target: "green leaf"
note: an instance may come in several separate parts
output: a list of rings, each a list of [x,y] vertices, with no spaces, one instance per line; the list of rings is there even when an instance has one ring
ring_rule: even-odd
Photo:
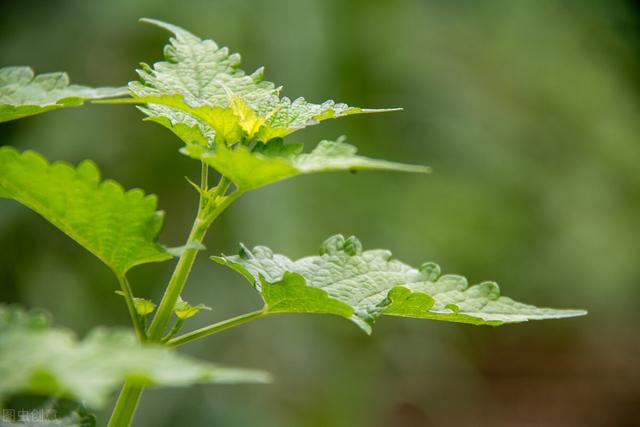
[[[167,386],[185,386],[197,383],[225,383],[266,382],[270,380],[265,372],[221,367],[178,354],[164,347],[153,345],[140,345],[129,332],[120,330],[96,329],[80,341],[68,330],[50,327],[42,315],[29,313],[10,307],[0,306],[0,400],[18,393],[30,393],[64,397],[87,402],[89,406],[97,408],[107,403],[111,394],[126,380],[135,384],[154,387]]]
[[[248,279],[261,294],[265,302],[267,311],[284,312],[319,312],[336,314],[350,319],[369,334],[375,321],[382,315],[389,315],[448,321],[481,325],[498,325],[534,320],[571,317],[585,315],[584,310],[559,310],[532,306],[501,296],[497,284],[491,281],[469,286],[465,278],[457,275],[441,275],[439,266],[432,263],[424,263],[418,270],[392,258],[388,250],[372,250],[364,251],[359,240],[354,237],[346,239],[340,235],[329,237],[323,244],[319,256],[312,256],[293,261],[282,255],[274,254],[269,248],[258,246],[252,250],[242,247],[238,256],[211,257],[214,261],[232,268]]]
[[[265,311],[269,313],[327,313],[336,314],[348,318],[352,317],[354,313],[353,308],[347,304],[331,297],[324,290],[307,286],[304,277],[295,273],[285,272],[281,280],[261,288],[261,294],[265,303]]]
[[[196,315],[199,311],[204,310],[209,310],[210,312],[211,308],[203,304],[198,304],[197,306],[193,306],[186,301],[179,297],[174,308],[174,313],[179,319],[184,320],[192,317]]]
[[[241,190],[245,191],[273,183],[296,175],[336,171],[381,170],[428,173],[430,168],[422,166],[408,165],[389,161],[372,159],[356,155],[356,147],[340,141],[321,141],[315,149],[309,153],[298,153],[302,145],[297,144],[284,144],[281,139],[274,139],[265,144],[259,143],[252,152],[242,144],[230,149],[220,144],[211,150],[196,145],[186,146],[183,151],[192,157],[204,161],[229,179]]]
[[[138,298],[137,296],[133,298],[135,308],[138,315],[143,317],[148,315],[152,313],[156,308],[156,304],[152,301],[148,299]],[[122,291],[117,290],[115,293],[126,298],[126,294]]]
[[[183,255],[185,251],[190,250],[195,250],[199,251],[206,250],[206,247],[200,241],[194,240],[184,245],[177,247],[164,247],[165,250],[170,254],[175,257],[179,257]],[[196,185],[192,183],[194,186]]]
[[[21,66],[0,68],[0,122],[12,120],[45,112],[51,110],[68,107],[79,106],[88,100],[107,98],[127,95],[127,88],[123,87],[117,88],[112,87],[94,88],[76,85],[70,85],[69,79],[66,73],[60,72],[42,74],[35,76],[32,68]]]
[[[83,162],[76,168],[64,163],[49,164],[43,157],[32,151],[21,153],[10,147],[1,147],[0,152],[0,197],[13,199],[35,211],[94,254],[119,275],[123,275],[129,268],[144,263],[162,261],[172,258],[169,253],[156,243],[157,237],[163,226],[163,213],[156,210],[157,199],[154,195],[147,196],[140,190],[136,189],[125,192],[120,185],[110,180],[101,182],[98,168],[90,161]]]
[[[281,88],[263,79],[263,67],[248,76],[240,67],[240,54],[230,54],[227,48],[220,48],[213,40],[203,40],[181,28],[158,20],[145,19],[141,20],[153,24],[172,32],[174,36],[164,50],[165,61],[156,63],[151,67],[145,64],[138,72],[141,80],[129,83],[132,96],[141,99],[155,96],[142,111],[154,120],[159,122],[180,136],[185,126],[198,132],[212,143],[214,139],[212,133],[220,131],[190,109],[199,107],[202,112],[209,111],[210,116],[224,116],[230,112],[237,117],[233,124],[234,132],[228,132],[223,139],[228,143],[236,142],[241,136],[262,141],[285,136],[310,125],[316,124],[323,120],[356,114],[393,111],[389,109],[364,109],[329,100],[319,104],[311,103],[302,98],[292,100],[286,97],[279,98]],[[175,95],[180,95],[183,105],[177,105]]]

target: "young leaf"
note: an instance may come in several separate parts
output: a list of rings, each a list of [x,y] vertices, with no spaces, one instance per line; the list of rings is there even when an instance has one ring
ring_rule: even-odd
[[[41,315],[28,313],[9,307],[0,306],[0,399],[19,393],[31,393],[66,397],[87,402],[89,406],[98,408],[106,403],[110,395],[126,380],[142,385],[157,386],[184,386],[196,383],[233,383],[256,382],[261,383],[269,381],[269,377],[265,372],[221,367],[183,356],[161,346],[140,345],[133,335],[125,331],[97,329],[89,333],[81,342],[68,330],[50,327]]]
[[[188,145],[183,149],[187,154],[208,164],[232,181],[241,190],[249,190],[276,182],[296,175],[337,171],[374,170],[385,170],[427,173],[431,170],[427,167],[404,164],[382,160],[372,159],[356,155],[357,148],[341,141],[321,141],[315,149],[309,153],[298,153],[302,145],[294,144],[284,144],[281,139],[273,139],[265,144],[259,143],[253,151],[241,145],[234,148],[228,148],[222,145],[218,145],[211,151],[196,145]]]
[[[151,23],[172,32],[174,36],[165,48],[165,61],[156,63],[152,68],[144,64],[138,72],[141,81],[130,83],[129,87],[133,96],[144,102],[144,97],[154,97],[142,111],[155,121],[159,122],[179,135],[185,126],[199,131],[204,136],[220,131],[193,113],[192,107],[210,111],[210,116],[226,115],[230,110],[236,117],[234,129],[249,138],[264,141],[277,137],[282,137],[305,127],[327,119],[365,113],[391,111],[383,109],[364,109],[330,101],[319,104],[309,103],[303,97],[292,100],[278,97],[281,88],[263,79],[262,67],[248,76],[240,67],[240,54],[230,54],[227,48],[220,48],[213,40],[203,40],[177,26],[156,20],[143,19],[144,22]],[[183,105],[177,105],[175,95],[182,96]],[[239,135],[232,135],[237,139]]]
[[[126,192],[114,181],[101,181],[98,169],[92,162],[86,161],[75,168],[63,163],[50,164],[40,155],[31,151],[21,153],[10,147],[1,147],[0,152],[0,197],[13,199],[35,211],[94,254],[119,275],[123,275],[127,270],[136,265],[170,259],[171,255],[155,242],[163,224],[163,213],[156,210],[156,196],[146,196],[142,191],[137,189]]]
[[[135,296],[133,299],[136,312],[138,315],[143,317],[148,315],[152,313],[156,308],[156,304],[152,301],[148,299],[139,298]],[[126,297],[126,295],[123,291],[119,291],[119,290],[114,292],[121,296]]]
[[[93,88],[76,85],[70,85],[69,79],[66,73],[60,72],[42,74],[35,76],[32,68],[21,66],[0,68],[0,122],[12,120],[45,112],[51,110],[82,105],[85,101],[90,100],[122,96],[128,93],[127,88],[123,87],[117,88],[113,87]]]
[[[211,308],[203,304],[198,304],[197,306],[193,306],[186,301],[179,297],[174,309],[174,313],[180,320],[185,320],[194,316],[201,310],[206,310],[210,311]]]
[[[319,312],[336,314],[351,319],[368,334],[377,318],[384,314],[398,316],[450,321],[478,325],[497,325],[534,320],[572,317],[587,314],[582,310],[559,310],[526,305],[500,295],[498,286],[490,281],[469,287],[465,277],[454,275],[441,275],[439,267],[432,263],[427,263],[416,269],[391,258],[391,252],[384,250],[373,250],[363,251],[360,241],[354,237],[346,239],[340,235],[329,237],[323,244],[319,256],[312,256],[293,261],[282,255],[275,254],[268,248],[259,246],[252,250],[242,247],[238,256],[211,257],[214,261],[232,268],[248,279],[261,294],[265,302],[266,312]]]

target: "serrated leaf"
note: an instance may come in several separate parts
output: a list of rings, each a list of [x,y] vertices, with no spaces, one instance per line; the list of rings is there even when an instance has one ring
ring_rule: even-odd
[[[179,296],[174,309],[174,313],[180,320],[185,320],[194,316],[201,310],[206,310],[210,311],[211,308],[203,304],[199,304],[195,306],[191,305],[180,297]]]
[[[171,255],[155,242],[163,224],[163,213],[156,210],[157,201],[154,195],[147,196],[140,190],[136,189],[125,192],[120,185],[111,180],[101,181],[99,171],[93,162],[85,161],[75,168],[64,163],[49,163],[40,155],[31,151],[21,153],[12,147],[1,147],[0,152],[0,197],[13,199],[35,211],[94,254],[120,276],[135,265],[171,259]]]
[[[353,316],[354,312],[353,308],[347,304],[329,296],[324,290],[307,286],[304,277],[295,273],[285,272],[281,280],[261,288],[261,294],[265,302],[266,310],[269,313],[328,313],[337,314],[344,317],[349,318]]]
[[[48,326],[38,314],[33,315],[11,307],[0,306],[0,399],[19,393],[29,393],[59,396],[85,401],[89,406],[97,408],[104,405],[112,393],[126,380],[135,384],[155,387],[166,386],[185,386],[197,383],[223,383],[266,382],[270,380],[265,372],[221,367],[178,354],[164,347],[153,345],[140,345],[131,333],[120,330],[96,329],[80,341],[68,330]]]
[[[136,313],[140,316],[146,316],[152,313],[156,309],[156,304],[152,301],[148,299],[139,298],[134,296],[133,300]],[[126,294],[122,291],[115,291],[116,294],[121,296],[126,297]]]
[[[157,20],[143,19],[144,22],[151,23],[172,32],[174,36],[164,50],[165,61],[156,63],[151,67],[144,65],[138,72],[141,81],[130,82],[129,87],[134,98],[156,97],[155,102],[151,102],[142,111],[150,117],[162,117],[166,119],[163,125],[179,134],[180,123],[199,132],[204,136],[211,133],[210,125],[188,111],[189,107],[209,109],[217,109],[215,115],[229,109],[238,117],[236,128],[241,130],[247,138],[265,141],[278,137],[282,137],[323,120],[355,114],[392,111],[388,109],[365,109],[331,101],[319,104],[311,103],[302,98],[293,99],[279,97],[280,88],[263,79],[262,67],[248,76],[240,67],[240,54],[230,54],[227,48],[220,48],[213,40],[203,40],[180,27]],[[184,101],[184,106],[167,104],[162,97],[180,95]]]
[[[188,115],[184,114],[182,121],[172,122],[168,117],[158,116],[151,116],[146,118],[145,121],[149,121],[157,123],[165,127],[170,130],[186,144],[193,144],[200,145],[205,147],[209,146],[210,142],[214,140],[215,134],[211,129],[201,127],[191,119]],[[145,108],[141,107],[140,110],[145,112]],[[187,124],[191,121],[191,125]]]
[[[469,287],[466,278],[456,275],[441,275],[439,267],[432,263],[423,264],[418,270],[392,258],[388,250],[373,250],[363,251],[360,241],[354,237],[346,239],[339,234],[324,241],[319,256],[312,256],[293,261],[262,246],[249,250],[243,247],[237,256],[211,257],[214,261],[232,268],[247,278],[262,295],[268,312],[274,305],[272,294],[287,295],[286,302],[278,312],[322,312],[336,314],[350,319],[369,334],[375,321],[382,315],[389,315],[449,321],[479,325],[498,325],[534,320],[572,317],[587,314],[582,310],[560,310],[537,307],[517,302],[501,295],[497,284],[489,281]]]
[[[118,88],[112,87],[93,88],[76,85],[71,85],[67,73],[60,72],[41,74],[36,76],[30,67],[20,66],[0,68],[0,122],[12,120],[45,112],[51,110],[62,108],[82,105],[84,101],[122,96],[128,93],[127,88],[123,87]]]
[[[249,190],[276,182],[296,175],[338,171],[375,170],[383,170],[426,173],[430,171],[429,167],[402,164],[383,160],[372,159],[357,155],[355,147],[340,141],[321,141],[315,149],[309,153],[298,153],[301,145],[295,144],[284,144],[281,139],[274,139],[265,144],[261,143],[252,151],[241,145],[231,148],[219,144],[212,151],[196,145],[186,146],[183,151],[194,158],[202,160],[228,178],[241,190]]]

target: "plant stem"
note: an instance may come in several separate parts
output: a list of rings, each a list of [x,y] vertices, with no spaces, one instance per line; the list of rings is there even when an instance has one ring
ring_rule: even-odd
[[[140,342],[144,342],[146,339],[146,334],[144,328],[141,323],[140,319],[135,308],[135,304],[133,298],[133,294],[131,288],[127,279],[124,275],[117,275],[126,303],[136,334]]]
[[[165,330],[167,326],[178,298],[181,294],[198,252],[198,249],[186,249],[180,257],[147,333],[142,329],[135,310],[132,293],[126,278],[119,277],[132,318],[135,327],[141,342],[146,341],[161,342]],[[212,222],[232,203],[242,195],[242,191],[236,191],[225,197],[231,182],[222,176],[211,197],[204,197],[208,189],[208,166],[203,163],[201,174],[201,189],[198,212],[187,241],[187,247],[195,242],[202,242],[207,231]],[[134,415],[144,387],[130,382],[126,381],[122,389],[108,425],[108,427],[129,427]]]
[[[170,318],[178,298],[181,294],[198,252],[198,249],[189,249],[184,252],[180,258],[169,283],[166,289],[155,316],[148,331],[148,340],[157,342],[161,340]],[[211,223],[233,202],[242,195],[242,191],[236,191],[222,199],[222,201],[209,211],[208,206],[200,209],[187,242],[187,246],[196,241],[201,242],[203,239]],[[225,178],[220,180],[219,189],[222,184]]]
[[[115,408],[108,423],[108,427],[129,427],[132,421],[138,405],[144,387],[130,382],[125,382],[117,401]]]
[[[190,342],[228,329],[265,316],[269,314],[263,310],[259,310],[241,315],[236,317],[219,322],[185,334],[170,340],[165,344],[170,347],[176,347]]]
[[[218,184],[215,189],[215,191],[213,195],[215,197],[220,196],[225,194],[230,185],[230,181],[225,177],[223,176]]]
[[[185,319],[178,318],[175,322],[174,325],[167,335],[162,339],[163,342],[167,342],[177,334],[181,328],[183,324]]]
[[[180,258],[159,305],[157,312],[152,321],[148,332],[149,339],[152,341],[160,341],[163,335],[169,321],[178,298],[181,294],[194,262],[198,251],[197,249],[186,249]],[[201,242],[205,235],[210,223],[201,218],[201,210],[195,221],[187,241],[187,246],[196,241]]]
[[[208,173],[209,171],[208,166],[203,160],[201,163],[201,177],[200,188],[199,207],[199,211],[204,210],[204,205],[206,201],[205,194],[208,189]]]

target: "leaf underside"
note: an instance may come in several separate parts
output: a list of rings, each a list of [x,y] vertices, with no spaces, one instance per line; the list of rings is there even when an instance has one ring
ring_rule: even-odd
[[[123,87],[118,88],[110,87],[94,88],[76,85],[71,85],[67,73],[60,72],[41,74],[36,76],[30,67],[20,66],[0,68],[0,122],[17,119],[57,109],[82,105],[85,101],[122,96],[128,93],[127,88]]]
[[[41,314],[28,313],[12,307],[0,306],[0,400],[18,393],[30,393],[69,398],[86,402],[90,407],[99,408],[107,402],[111,394],[126,380],[141,385],[152,386],[185,386],[197,383],[261,383],[269,381],[269,377],[265,372],[221,367],[180,355],[164,347],[152,345],[140,346],[132,334],[123,330],[96,329],[80,341],[68,330],[50,327],[45,317]]]
[[[42,216],[99,258],[117,274],[122,275],[134,265],[171,259],[171,255],[155,241],[163,226],[163,213],[156,210],[157,201],[154,195],[146,195],[140,190],[136,189],[125,192],[119,184],[111,180],[101,181],[99,171],[93,162],[85,161],[75,168],[64,163],[49,163],[40,155],[31,151],[21,153],[12,147],[1,147],[0,152],[0,197],[14,199]]]
[[[274,139],[265,144],[259,144],[251,151],[243,146],[239,146],[234,149],[229,149],[222,145],[210,150],[194,145],[185,147],[184,151],[192,157],[203,161],[231,180],[241,190],[250,190],[298,175],[337,171],[380,170],[425,173],[431,172],[428,167],[409,165],[364,157],[356,154],[356,147],[340,141],[321,141],[315,149],[309,153],[299,153],[300,144],[286,144],[280,139]]]
[[[330,101],[319,104],[310,103],[303,98],[291,99],[278,96],[281,88],[263,79],[263,67],[247,75],[240,67],[240,54],[230,52],[226,47],[219,47],[213,40],[204,40],[177,26],[156,20],[142,19],[172,32],[174,36],[164,50],[165,61],[155,63],[152,68],[145,64],[138,72],[140,80],[128,84],[133,98],[156,97],[141,109],[153,121],[159,122],[184,139],[184,131],[192,136],[195,131],[211,143],[218,137],[228,143],[232,143],[242,136],[264,141],[285,136],[300,129],[327,119],[357,114],[386,111],[391,110],[364,109]]]
[[[251,250],[242,247],[239,255],[231,256],[211,257],[214,261],[232,268],[250,281],[263,298],[266,311],[272,313],[302,312],[335,314],[350,319],[369,334],[374,323],[382,315],[387,315],[449,321],[479,325],[497,325],[535,320],[572,317],[587,314],[582,310],[560,310],[537,307],[517,302],[501,295],[498,285],[492,281],[470,286],[464,277],[456,275],[441,275],[439,266],[427,262],[417,269],[392,258],[388,250],[371,250],[363,251],[361,243],[354,237],[346,239],[339,234],[324,241],[319,256],[312,256],[293,261],[283,255],[275,254],[268,247],[258,246]]]

